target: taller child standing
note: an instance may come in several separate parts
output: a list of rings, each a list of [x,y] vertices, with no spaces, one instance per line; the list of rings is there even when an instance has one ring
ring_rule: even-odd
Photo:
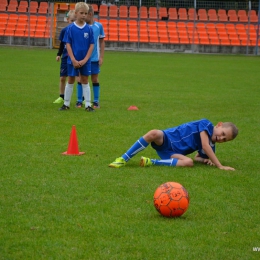
[[[66,42],[66,47],[69,55],[68,60],[68,81],[66,85],[65,90],[64,104],[59,110],[68,110],[70,106],[71,97],[73,92],[73,88],[75,80],[75,77],[81,75],[81,79],[83,91],[83,95],[86,101],[85,106],[87,112],[93,112],[94,110],[91,106],[91,92],[90,87],[88,81],[88,77],[91,73],[91,62],[90,57],[93,51],[94,47],[94,40],[92,28],[85,22],[89,9],[88,5],[83,2],[78,2],[75,6],[75,13],[76,21],[68,27],[63,41]]]
[[[93,52],[91,56],[91,79],[93,87],[93,107],[95,108],[99,108],[100,85],[99,82],[98,75],[100,72],[100,67],[103,63],[104,52],[105,48],[105,40],[104,42],[105,35],[103,27],[104,26],[100,23],[95,21],[94,18],[94,11],[93,7],[89,4],[89,10],[86,21],[92,27],[94,36],[94,48]],[[82,105],[82,87],[80,81],[77,86],[77,97],[78,97],[76,106],[79,107],[83,106]]]

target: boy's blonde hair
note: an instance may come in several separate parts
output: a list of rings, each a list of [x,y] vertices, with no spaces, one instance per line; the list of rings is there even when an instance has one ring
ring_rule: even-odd
[[[76,2],[75,8],[75,12],[77,12],[81,9],[85,9],[87,13],[89,11],[89,7],[88,4],[87,4],[84,2],[78,2],[77,4]]]
[[[67,19],[74,19],[75,17],[75,10],[70,10],[67,14]]]
[[[222,126],[222,127],[227,128],[231,128],[232,132],[232,138],[234,139],[238,134],[238,129],[233,123],[229,122],[224,122]]]

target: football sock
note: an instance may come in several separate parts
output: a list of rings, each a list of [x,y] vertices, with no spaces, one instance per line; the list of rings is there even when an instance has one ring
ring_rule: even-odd
[[[65,89],[64,101],[64,105],[69,106],[70,106],[71,97],[73,92],[73,88],[74,84],[71,84],[67,83]]]
[[[100,91],[100,87],[99,83],[93,83],[93,88],[94,102],[99,102]]]
[[[89,83],[87,84],[82,84],[83,95],[86,103],[85,104],[86,109],[88,106],[91,106],[90,99],[91,101],[91,92],[90,88]]]
[[[77,102],[81,102],[82,104],[83,98],[83,94],[82,85],[79,81],[77,84]]]
[[[178,159],[177,158],[173,158],[171,159],[159,160],[155,159],[151,159],[151,160],[154,165],[158,165],[171,166],[176,166],[176,165],[178,161]]]
[[[64,94],[60,94],[60,96],[64,101]]]
[[[134,155],[143,150],[149,145],[149,143],[145,141],[143,137],[140,138],[140,139],[136,141],[130,149],[123,155],[122,156],[125,161],[129,161]]]

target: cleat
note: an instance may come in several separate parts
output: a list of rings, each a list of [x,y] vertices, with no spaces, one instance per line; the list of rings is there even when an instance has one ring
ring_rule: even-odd
[[[64,102],[64,101],[62,97],[60,97],[53,102],[55,104],[60,104]]]
[[[65,110],[69,110],[70,108],[68,106],[64,105],[59,109],[61,111]]]
[[[120,158],[116,158],[115,161],[110,164],[109,163],[109,167],[115,168],[119,168],[123,166],[125,166],[126,162],[123,158],[124,157],[118,157]]]
[[[147,167],[153,165],[153,164],[150,158],[145,157],[141,157],[140,166],[143,167]]]
[[[88,106],[89,107],[85,108],[85,111],[90,112],[95,112],[95,111],[92,107]]]
[[[100,102],[93,102],[93,108],[98,109],[100,108],[99,103]]]
[[[81,108],[82,106],[82,102],[77,102],[75,106],[77,108]]]

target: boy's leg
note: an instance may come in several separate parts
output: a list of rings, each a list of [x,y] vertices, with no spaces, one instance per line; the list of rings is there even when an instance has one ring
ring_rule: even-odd
[[[77,102],[78,102],[82,103],[83,101],[83,94],[82,85],[79,81],[77,84]]]
[[[169,166],[186,167],[192,167],[193,165],[193,160],[190,158],[186,156],[178,154],[173,154],[170,159],[159,159],[161,160],[155,159],[150,159],[145,157],[141,157],[140,166],[144,167],[149,166],[155,165],[164,166]]]
[[[133,146],[128,149],[127,152],[122,155],[122,157],[117,158],[115,161],[108,165],[111,167],[118,168],[124,166],[126,163],[128,161],[135,155],[139,152],[143,150],[152,142],[159,146],[163,144],[164,136],[164,135],[163,131],[159,130],[151,130],[133,144]]]
[[[93,83],[93,97],[94,95],[93,105],[95,108],[99,108],[99,104],[100,88],[100,84],[98,83]]]
[[[91,79],[93,87],[93,106],[94,108],[98,108],[100,107],[99,104],[100,90],[100,86],[98,78],[98,74],[100,73],[100,69],[99,62],[91,62]]]
[[[68,79],[68,81],[65,88],[64,103],[64,105],[59,109],[61,110],[65,110],[69,109],[71,98],[73,91],[73,89],[75,78],[74,76],[69,76]]]

